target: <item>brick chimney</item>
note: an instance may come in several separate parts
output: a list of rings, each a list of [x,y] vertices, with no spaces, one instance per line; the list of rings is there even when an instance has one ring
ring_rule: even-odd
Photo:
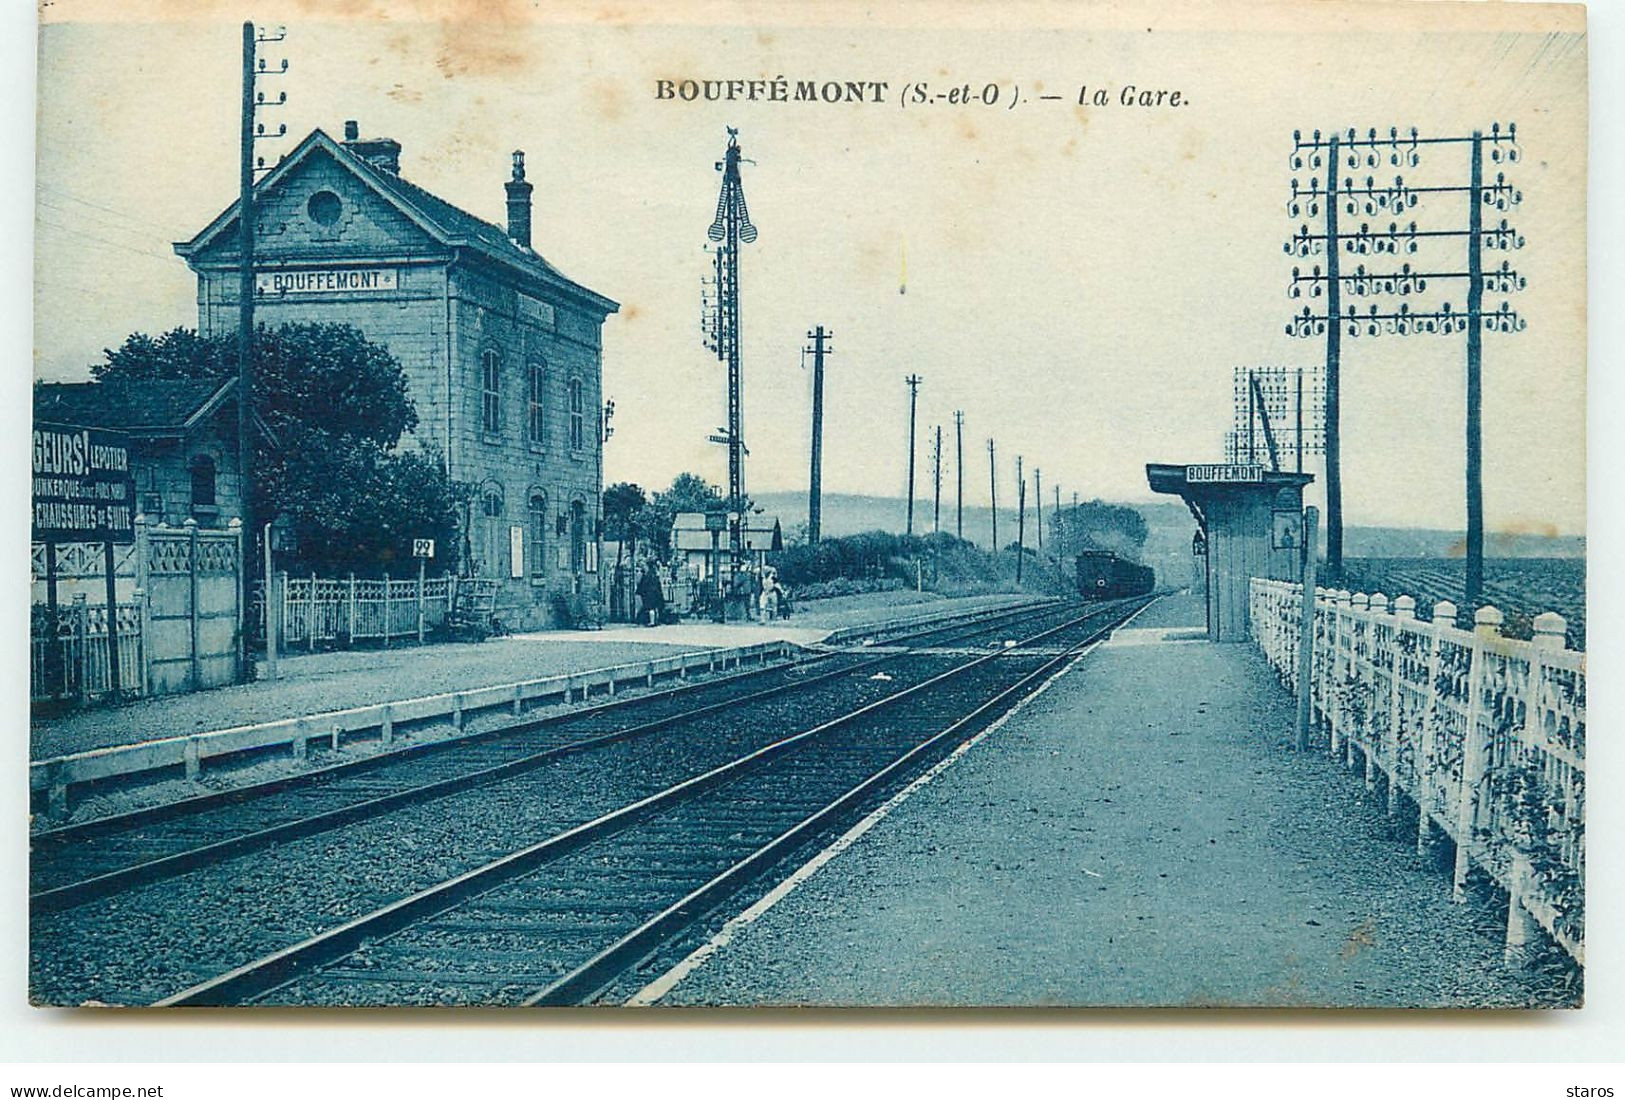
[[[508,235],[515,243],[526,249],[531,249],[531,230],[532,212],[531,195],[533,188],[525,179],[524,152],[515,150],[512,155],[512,178],[506,182]]]
[[[344,146],[353,153],[377,167],[393,174],[399,174],[401,146],[399,142],[387,138],[361,139],[359,135],[359,126],[357,120],[346,120],[344,127]]]

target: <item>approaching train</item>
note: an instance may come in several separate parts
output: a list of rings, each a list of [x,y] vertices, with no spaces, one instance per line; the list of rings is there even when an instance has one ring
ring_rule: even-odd
[[[1110,551],[1091,550],[1082,552],[1077,558],[1076,573],[1079,592],[1085,599],[1111,599],[1150,594],[1155,587],[1155,573],[1152,567],[1125,560]]]

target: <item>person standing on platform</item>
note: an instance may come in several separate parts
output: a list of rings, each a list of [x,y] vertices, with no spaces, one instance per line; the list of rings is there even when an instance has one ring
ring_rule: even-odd
[[[780,594],[775,570],[771,568],[765,568],[762,574],[761,594],[759,600],[762,621],[771,621],[779,617]]]
[[[640,614],[645,624],[652,627],[658,625],[664,606],[664,593],[654,560],[650,560],[646,565],[644,572],[637,586],[636,592],[640,606]]]

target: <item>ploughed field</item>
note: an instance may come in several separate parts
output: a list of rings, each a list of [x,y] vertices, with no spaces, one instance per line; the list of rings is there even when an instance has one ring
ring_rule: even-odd
[[[1492,604],[1506,615],[1502,630],[1509,637],[1530,638],[1533,617],[1547,611],[1557,612],[1567,621],[1568,645],[1582,650],[1585,646],[1585,560],[1581,558],[1490,558],[1485,561],[1484,603]],[[1418,618],[1430,618],[1433,604],[1444,599],[1458,604],[1460,626],[1470,626],[1474,609],[1464,606],[1465,561],[1461,559],[1426,558],[1345,558],[1342,579],[1337,585],[1352,592],[1383,593],[1391,600],[1403,594],[1416,598]]]

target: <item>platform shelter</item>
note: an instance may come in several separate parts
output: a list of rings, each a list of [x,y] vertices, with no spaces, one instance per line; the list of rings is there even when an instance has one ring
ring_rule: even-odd
[[[1206,615],[1208,637],[1214,641],[1246,641],[1249,636],[1248,609],[1250,578],[1297,579],[1301,568],[1303,487],[1313,480],[1312,475],[1267,469],[1263,464],[1152,464],[1146,465],[1148,480],[1153,491],[1181,496],[1196,519],[1205,545]]]

